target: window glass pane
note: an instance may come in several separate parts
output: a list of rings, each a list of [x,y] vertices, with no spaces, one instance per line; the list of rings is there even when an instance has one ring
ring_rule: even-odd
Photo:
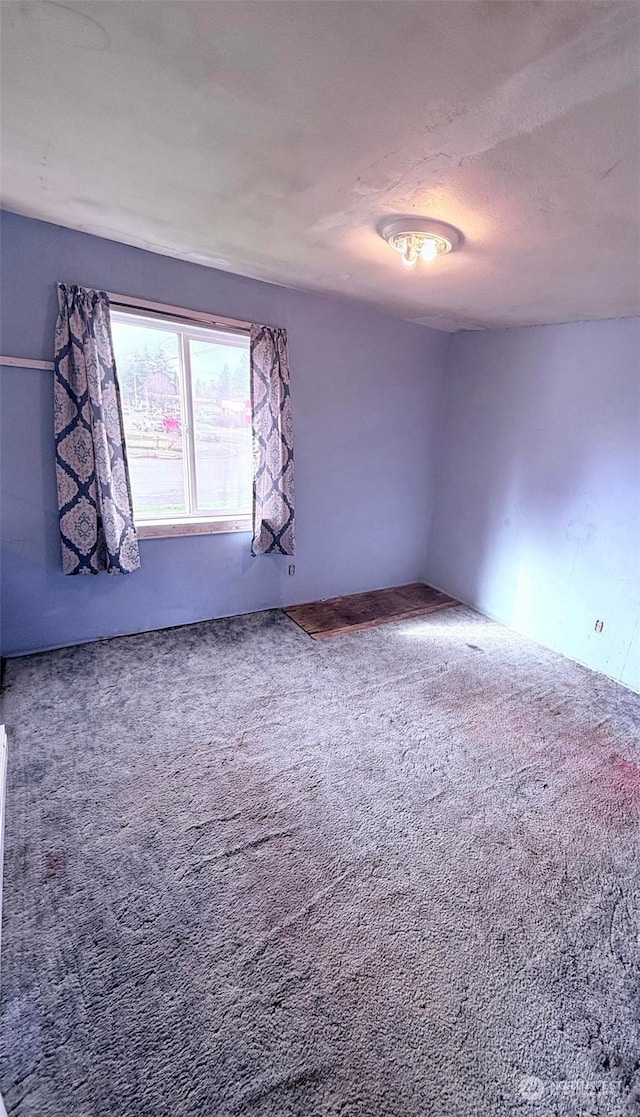
[[[178,334],[167,330],[154,328],[131,321],[123,321],[112,315],[113,340],[122,399],[125,434],[135,516],[140,520],[184,515],[186,511],[183,452],[183,421],[179,386],[180,366]]]
[[[217,340],[207,341],[193,339],[189,340],[192,388],[198,511],[232,517],[250,512],[252,496],[252,461],[249,356],[249,341],[242,336],[213,335]]]

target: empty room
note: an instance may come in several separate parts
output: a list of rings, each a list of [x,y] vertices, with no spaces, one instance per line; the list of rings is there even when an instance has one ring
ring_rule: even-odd
[[[629,1117],[640,1109],[640,2],[596,0],[0,0],[0,657],[0,1113],[10,1117]]]

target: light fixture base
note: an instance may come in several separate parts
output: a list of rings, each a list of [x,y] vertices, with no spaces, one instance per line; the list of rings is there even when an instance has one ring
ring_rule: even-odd
[[[463,237],[459,230],[445,222],[428,218],[407,216],[387,219],[380,223],[378,230],[381,236],[397,251],[401,253],[406,266],[412,267],[419,257],[429,260],[448,253],[460,247],[463,242]]]

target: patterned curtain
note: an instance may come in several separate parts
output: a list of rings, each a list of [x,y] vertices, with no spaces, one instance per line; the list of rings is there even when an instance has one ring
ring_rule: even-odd
[[[55,341],[54,425],[55,429],[57,482],[63,570],[65,574],[97,573],[102,570],[112,573],[128,573],[140,567],[138,543],[134,524],[119,391],[113,350],[108,296],[103,292],[58,284],[59,310]]]
[[[252,555],[275,553],[294,555],[294,487],[293,440],[288,357],[286,330],[254,324],[251,328],[250,351],[254,471],[253,490],[253,524]]]

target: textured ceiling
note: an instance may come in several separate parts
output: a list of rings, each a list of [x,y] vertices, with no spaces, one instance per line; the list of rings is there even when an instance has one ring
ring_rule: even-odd
[[[348,296],[445,330],[625,316],[640,312],[638,229],[640,186],[639,6],[635,3],[565,2],[361,2],[357,0],[235,2],[19,2],[2,3],[2,201],[6,208],[146,248],[293,287]],[[408,273],[375,231],[382,216],[413,213],[439,218],[460,227],[466,239],[462,250]]]

